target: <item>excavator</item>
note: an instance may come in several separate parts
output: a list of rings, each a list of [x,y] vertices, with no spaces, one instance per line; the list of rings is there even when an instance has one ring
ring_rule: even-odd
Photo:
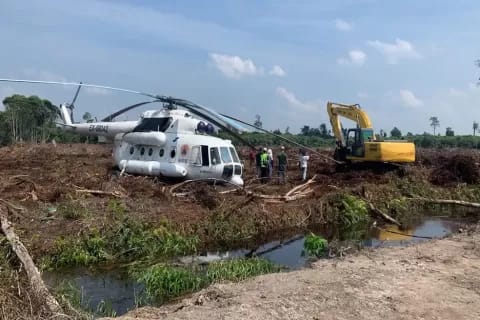
[[[381,141],[374,133],[370,119],[365,111],[361,109],[359,104],[348,105],[332,102],[327,102],[327,110],[336,140],[336,149],[334,155],[334,159],[340,162],[348,164],[363,162],[372,163],[383,163],[396,165],[415,161],[415,147],[414,143],[402,140],[396,140]],[[358,127],[344,130],[340,121],[340,116],[355,121]]]

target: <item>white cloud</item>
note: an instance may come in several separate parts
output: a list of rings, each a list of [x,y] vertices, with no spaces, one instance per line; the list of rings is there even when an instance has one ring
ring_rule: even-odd
[[[342,19],[336,19],[335,22],[335,26],[337,30],[342,31],[350,31],[352,28],[352,24]]]
[[[365,62],[367,58],[367,56],[363,51],[359,50],[351,50],[348,54],[348,58],[341,58],[337,59],[337,63],[341,65],[349,65],[351,64],[357,66],[362,66]]]
[[[407,107],[419,107],[424,105],[423,101],[419,99],[416,97],[415,96],[412,91],[408,90],[400,90],[400,97],[404,106]]]
[[[295,109],[295,111],[318,112],[324,111],[321,108],[322,103],[321,101],[311,102],[303,102],[298,99],[295,94],[282,87],[276,87],[276,94],[285,100],[291,108]]]
[[[270,70],[269,74],[275,76],[283,77],[287,74],[286,73],[280,66],[276,65]]]
[[[358,92],[357,95],[357,97],[361,99],[365,99],[369,97],[369,94],[365,92]]]
[[[459,90],[455,88],[449,88],[448,94],[453,97],[465,97],[467,95],[465,91]]]
[[[210,53],[210,57],[214,64],[216,68],[220,70],[225,76],[234,79],[239,79],[245,76],[254,76],[263,73],[261,69],[256,67],[253,61],[249,59],[243,59],[238,56],[233,56],[214,53]]]
[[[377,40],[373,41],[368,41],[367,44],[380,52],[386,57],[387,63],[392,64],[396,64],[402,59],[416,59],[421,58],[421,56],[410,42],[396,38],[395,43],[390,43],[382,42]]]

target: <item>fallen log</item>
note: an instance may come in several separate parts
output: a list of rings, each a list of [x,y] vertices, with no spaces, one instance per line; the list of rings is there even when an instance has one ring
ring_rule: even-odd
[[[101,190],[80,189],[75,191],[78,193],[88,193],[94,195],[108,195],[120,198],[123,198],[127,196],[118,191],[114,191],[110,192]]]
[[[450,204],[468,207],[479,208],[480,208],[480,203],[470,202],[458,200],[442,199],[432,199],[426,198],[417,197],[413,198],[406,198],[409,200],[417,201],[421,201],[438,204]]]
[[[378,216],[382,217],[385,220],[392,223],[398,225],[396,226],[401,226],[401,224],[396,220],[387,214],[383,212],[379,209],[375,207],[372,203],[367,201],[367,203],[371,212]]]
[[[16,255],[22,263],[24,267],[31,286],[35,294],[40,301],[44,301],[47,307],[53,315],[64,315],[61,307],[57,300],[50,294],[43,281],[39,272],[27,250],[23,244],[15,233],[13,228],[7,218],[4,207],[0,205],[0,216],[1,228]]]
[[[293,193],[297,192],[314,182],[316,175],[315,175],[305,183],[300,185],[293,188],[284,195],[287,197],[293,194]]]

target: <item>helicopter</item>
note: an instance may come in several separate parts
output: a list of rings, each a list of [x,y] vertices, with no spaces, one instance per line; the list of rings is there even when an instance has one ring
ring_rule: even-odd
[[[62,121],[56,125],[66,131],[82,135],[104,137],[108,140],[113,141],[113,159],[116,167],[123,173],[152,176],[159,176],[177,179],[210,179],[227,182],[239,186],[243,186],[243,165],[240,160],[237,152],[231,141],[214,136],[215,126],[229,132],[235,137],[246,143],[239,135],[242,128],[216,112],[186,100],[166,96],[154,95],[133,90],[81,83],[10,79],[0,79],[1,81],[48,84],[71,85],[79,86],[71,103],[64,103],[59,106],[59,114]],[[81,87],[93,87],[134,93],[153,98],[153,100],[138,103],[124,108],[97,122],[77,123],[73,122],[73,108]],[[163,103],[162,109],[144,111],[138,120],[132,121],[111,121],[116,117],[136,107],[155,102]]]

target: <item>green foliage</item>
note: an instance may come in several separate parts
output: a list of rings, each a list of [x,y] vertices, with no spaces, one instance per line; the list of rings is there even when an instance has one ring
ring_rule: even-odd
[[[208,266],[206,276],[209,282],[213,282],[222,280],[239,281],[262,274],[276,272],[280,271],[280,268],[269,261],[265,259],[259,258],[249,259],[243,258],[241,259],[235,259],[215,261]]]
[[[394,127],[391,131],[391,137],[399,138],[402,137],[402,134],[400,130],[396,127]]]
[[[179,268],[166,265],[155,265],[142,272],[133,273],[137,281],[145,285],[145,289],[148,296],[160,302],[163,302],[170,298],[176,297],[187,293],[195,291],[203,287],[206,280],[192,270],[185,268]]]
[[[368,220],[368,210],[367,205],[365,201],[352,195],[344,194],[339,196],[338,200],[338,204],[340,209],[340,213],[339,217],[340,221],[343,226],[348,227]]]
[[[87,266],[109,261],[113,262],[118,260],[123,261],[146,258],[165,258],[195,253],[199,241],[197,237],[184,237],[175,232],[171,232],[166,226],[160,226],[156,228],[151,228],[137,222],[126,220],[116,225],[113,229],[101,233],[94,231],[90,234],[80,237],[74,237],[66,239],[58,239],[55,243],[55,253],[43,259],[42,266],[45,269],[56,269],[71,266]]]
[[[130,273],[136,280],[144,285],[148,297],[159,302],[163,302],[175,297],[198,290],[214,282],[223,280],[236,281],[240,281],[253,276],[280,271],[281,268],[264,259],[254,258],[252,259],[234,259],[214,262],[209,265],[206,270],[200,268],[174,267],[163,264],[159,264],[142,271],[134,271]]]
[[[79,202],[72,202],[74,201],[70,202],[59,205],[58,210],[61,216],[62,216],[67,219],[70,219],[75,220],[83,217],[87,217],[89,215],[89,211],[83,206],[78,203]]]
[[[305,238],[304,243],[304,251],[307,255],[311,256],[320,257],[325,256],[327,253],[328,245],[328,241],[322,237],[314,234],[313,233],[309,233]]]

